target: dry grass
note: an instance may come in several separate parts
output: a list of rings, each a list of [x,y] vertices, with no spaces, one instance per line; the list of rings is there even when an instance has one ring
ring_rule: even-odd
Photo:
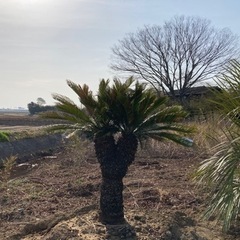
[[[16,158],[17,160],[16,156],[12,156],[10,157],[5,160],[4,159],[3,166],[0,170],[0,187],[4,187],[5,186],[6,188],[7,183],[10,178],[12,170],[16,163]]]
[[[195,143],[195,146],[198,151],[205,151],[206,153],[210,153],[211,148],[221,141],[223,140],[224,136],[223,131],[225,128],[225,123],[219,118],[214,119],[216,120],[211,120],[199,122],[192,122],[191,125],[197,130],[194,134],[193,139]]]

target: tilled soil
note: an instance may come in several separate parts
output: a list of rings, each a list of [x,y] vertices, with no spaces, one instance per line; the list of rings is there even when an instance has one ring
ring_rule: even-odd
[[[100,169],[94,153],[92,144],[88,142],[82,142],[75,145],[53,155],[39,158],[14,168],[9,178],[2,178],[0,193],[0,240],[59,240],[68,239],[74,240],[107,239],[172,240],[227,240],[240,239],[237,229],[228,234],[222,234],[220,225],[213,219],[209,221],[203,220],[201,217],[207,203],[204,200],[204,194],[197,191],[196,187],[192,180],[192,174],[203,157],[198,151],[182,148],[171,143],[152,145],[146,150],[139,150],[134,163],[130,167],[127,175],[124,180],[124,193],[125,213],[128,224],[117,226],[105,226],[99,223],[98,216],[99,187],[101,183]]]

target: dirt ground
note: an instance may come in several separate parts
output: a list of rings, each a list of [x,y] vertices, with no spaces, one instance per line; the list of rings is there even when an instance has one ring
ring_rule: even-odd
[[[67,147],[64,151],[54,153],[54,155],[34,160],[25,165],[16,166],[13,170],[9,179],[1,184],[0,197],[1,210],[0,215],[0,239],[44,240],[77,239],[81,240],[96,239],[118,239],[109,235],[104,226],[98,222],[98,212],[99,190],[101,178],[98,164],[95,157],[92,144],[85,142],[77,144],[76,148]],[[172,239],[201,240],[240,239],[236,231],[227,235],[222,233],[219,225],[212,219],[208,221],[202,221],[201,216],[205,204],[203,194],[199,193],[191,179],[192,172],[201,160],[201,155],[197,154],[192,150],[187,150],[180,147],[175,147],[171,144],[151,146],[151,151],[139,150],[136,160],[130,168],[124,182],[125,187],[124,192],[125,212],[127,221],[136,231],[137,239],[141,240]]]
[[[134,163],[130,167],[127,175],[124,180],[124,198],[125,214],[128,225],[115,226],[113,228],[99,224],[98,217],[99,188],[101,181],[100,170],[94,152],[93,145],[85,140],[78,142],[73,142],[62,150],[54,153],[50,156],[39,157],[26,163],[15,166],[9,175],[1,171],[0,196],[0,240],[99,240],[108,239],[115,240],[119,239],[160,240],[233,240],[240,239],[240,229],[235,227],[227,234],[221,233],[221,225],[213,218],[208,221],[202,219],[202,214],[206,205],[205,194],[198,191],[192,179],[193,172],[206,155],[199,150],[180,147],[172,143],[149,143],[144,150],[139,149]],[[116,237],[114,229],[121,233],[120,237]],[[136,237],[133,237],[132,231],[136,233]]]

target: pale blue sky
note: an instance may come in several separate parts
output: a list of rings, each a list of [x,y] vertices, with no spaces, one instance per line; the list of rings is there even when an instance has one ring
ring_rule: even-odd
[[[0,108],[27,107],[28,102],[35,101],[39,97],[44,98],[48,104],[54,104],[50,93],[58,93],[66,95],[75,100],[75,96],[66,84],[66,78],[81,84],[86,83],[95,91],[101,78],[108,78],[112,79],[113,75],[109,68],[110,62],[111,48],[129,32],[134,32],[145,25],[157,24],[162,25],[164,21],[169,20],[176,15],[197,16],[211,20],[213,26],[220,28],[229,27],[235,34],[240,35],[240,1],[236,0],[161,0],[0,0]]]

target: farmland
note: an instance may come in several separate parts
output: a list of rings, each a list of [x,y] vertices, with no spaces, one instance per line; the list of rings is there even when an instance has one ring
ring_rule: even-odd
[[[117,239],[111,229],[106,230],[104,225],[99,223],[98,217],[99,188],[101,180],[99,165],[96,159],[92,143],[84,139],[80,140],[74,139],[63,147],[29,159],[26,164],[16,165],[7,172],[2,170],[1,174],[0,191],[0,239],[44,240],[65,239],[85,240],[96,239],[112,239]],[[208,152],[201,147],[196,147],[192,149],[182,147],[170,142],[158,143],[150,141],[146,143],[145,149],[138,149],[136,160],[130,167],[124,182],[124,201],[126,218],[129,224],[134,227],[138,240],[154,240],[158,239],[167,240],[181,239],[192,240],[229,240],[238,239],[240,229],[232,228],[228,234],[222,234],[220,226],[213,217],[208,221],[202,219],[202,214],[207,203],[205,193],[198,191],[192,179],[193,174],[200,162],[208,156]],[[0,119],[0,130],[9,131],[24,131],[37,130],[48,123],[40,119],[24,115],[2,115]]]

